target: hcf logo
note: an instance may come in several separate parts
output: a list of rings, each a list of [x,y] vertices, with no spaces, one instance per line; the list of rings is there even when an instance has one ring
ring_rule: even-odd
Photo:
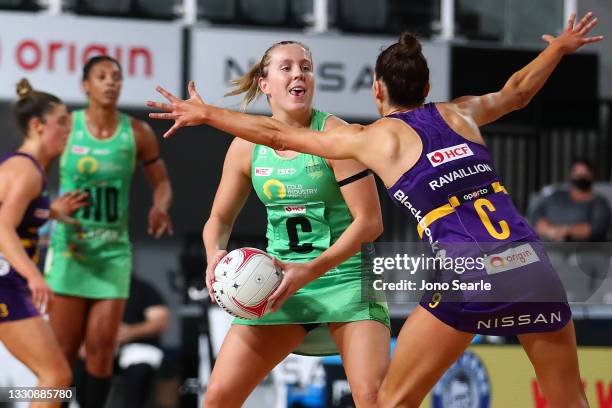
[[[427,157],[434,168],[442,164],[459,159],[473,155],[473,153],[469,146],[465,143],[453,146],[446,148],[441,149],[428,153]]]

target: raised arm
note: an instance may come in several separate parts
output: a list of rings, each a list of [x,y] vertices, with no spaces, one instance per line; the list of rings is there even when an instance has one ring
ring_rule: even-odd
[[[195,89],[193,81],[189,83],[190,100],[181,100],[160,87],[156,88],[170,103],[147,102],[147,106],[162,109],[165,113],[150,113],[149,117],[156,119],[168,119],[176,122],[163,136],[168,137],[182,127],[207,124],[232,135],[257,144],[266,145],[276,150],[293,150],[312,154],[331,159],[344,159],[353,158],[358,160],[367,147],[368,142],[365,136],[368,127],[360,125],[345,125],[323,133],[289,126],[269,117],[241,113],[205,104]]]
[[[478,127],[490,123],[511,112],[525,107],[544,85],[564,55],[571,54],[584,45],[602,40],[603,36],[586,37],[587,33],[597,24],[597,18],[593,18],[590,11],[574,26],[576,14],[572,14],[563,33],[557,37],[544,34],[543,38],[549,45],[537,57],[526,66],[512,75],[500,91],[480,96],[464,96],[451,101],[465,116],[472,118]]]

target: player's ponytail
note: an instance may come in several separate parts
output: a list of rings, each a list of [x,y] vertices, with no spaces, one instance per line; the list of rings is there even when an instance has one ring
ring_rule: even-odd
[[[270,63],[272,51],[278,46],[296,44],[302,47],[307,52],[312,64],[312,55],[309,48],[301,42],[293,41],[282,41],[272,45],[272,46],[267,49],[259,62],[251,67],[247,73],[240,77],[230,81],[233,87],[234,88],[224,95],[224,97],[245,94],[241,104],[241,108],[244,112],[248,106],[252,102],[262,95],[262,93],[259,87],[259,78],[265,78],[267,75],[267,69]]]
[[[422,56],[422,46],[416,35],[408,32],[401,33],[398,43],[402,46],[403,52],[414,57]]]
[[[413,107],[421,105],[424,101],[426,96],[426,89],[429,82],[429,71],[427,61],[422,52],[421,44],[416,35],[409,33],[402,33],[398,42],[390,46],[381,52],[376,60],[375,72],[377,79],[383,80],[389,93],[389,99],[394,105],[402,107]]]
[[[19,129],[24,136],[27,136],[29,123],[32,118],[36,117],[44,122],[44,115],[48,113],[57,105],[63,103],[60,99],[53,95],[47,93],[34,90],[28,80],[24,78],[16,84],[16,92],[18,99],[13,108],[17,124]]]
[[[16,88],[16,92],[19,101],[24,99],[30,96],[34,91],[31,85],[27,79],[23,78],[17,83]]]
[[[250,103],[259,97],[262,93],[259,87],[258,82],[259,78],[262,77],[261,61],[252,66],[246,74],[230,81],[233,86],[232,90],[223,96],[232,96],[245,93],[245,94],[241,103],[241,108],[244,112]]]

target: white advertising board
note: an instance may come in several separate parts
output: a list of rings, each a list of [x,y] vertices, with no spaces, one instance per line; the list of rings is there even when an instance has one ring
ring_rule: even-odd
[[[156,98],[155,86],[162,83],[173,92],[180,92],[182,69],[182,42],[181,27],[174,23],[168,23],[69,16],[52,16],[34,13],[0,12],[0,99],[11,100],[15,99],[15,86],[21,77],[27,77],[35,88],[52,93],[70,103],[85,103],[86,99],[81,89],[82,68],[85,61],[98,54],[107,54],[119,60],[123,67],[124,81],[120,104],[141,107],[147,99]]]
[[[312,51],[314,62],[316,86],[315,107],[343,117],[358,119],[375,119],[377,115],[371,92],[371,88],[375,59],[383,48],[398,40],[392,37],[366,36],[313,35],[272,31],[213,29],[203,27],[194,29],[191,44],[191,77],[207,102],[238,109],[241,96],[222,98],[229,89],[228,81],[241,75],[252,65],[258,61],[269,46],[283,40],[297,40],[306,44]],[[450,53],[448,44],[424,42],[423,47],[424,53],[429,60],[431,89],[429,101],[448,100],[449,92]],[[257,113],[269,113],[265,99],[261,99],[248,110]]]

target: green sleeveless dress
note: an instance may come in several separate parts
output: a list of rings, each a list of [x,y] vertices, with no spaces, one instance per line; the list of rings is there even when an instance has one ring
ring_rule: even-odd
[[[73,125],[69,140],[60,161],[60,191],[66,192],[78,189],[89,193],[89,205],[77,211],[74,216],[81,223],[81,229],[58,222],[52,233],[45,269],[46,280],[55,293],[94,299],[127,298],[129,294],[129,286],[132,267],[132,252],[128,232],[128,216],[130,185],[136,161],[136,147],[129,116],[122,114],[116,132],[111,138],[102,140],[92,136],[86,127],[84,110],[72,112]]]
[[[283,261],[294,262],[306,262],[315,258],[332,245],[354,220],[343,198],[333,172],[324,158],[307,154],[301,154],[289,159],[281,157],[267,146],[255,145],[253,153],[251,171],[252,184],[259,198],[267,209],[267,253]],[[386,303],[379,294],[362,292],[361,254],[357,253],[346,261],[305,286],[288,299],[279,311],[253,320],[235,319],[233,324],[252,325],[306,324],[322,324],[308,333],[304,341],[294,353],[309,355],[337,354],[338,350],[329,333],[326,323],[374,320],[390,326],[388,309]],[[313,110],[311,125],[312,130],[322,131],[329,114]]]

